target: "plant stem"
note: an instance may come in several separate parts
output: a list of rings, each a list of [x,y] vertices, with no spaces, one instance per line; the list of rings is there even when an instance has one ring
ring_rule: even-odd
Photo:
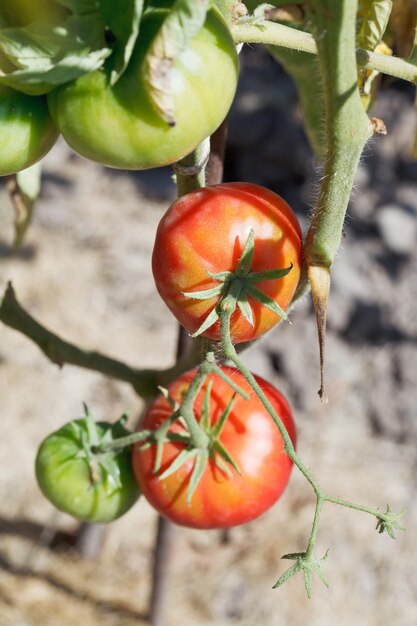
[[[312,554],[314,547],[317,535],[323,502],[326,500],[325,496],[317,494],[316,504],[314,517],[311,531],[306,552],[306,557],[308,557]]]
[[[253,375],[243,362],[241,361],[231,340],[230,333],[230,321],[231,313],[227,311],[220,311],[220,327],[222,347],[226,358],[231,360],[247,381],[277,426],[283,439],[285,452],[299,469],[313,488],[317,496],[324,496],[322,490],[315,478],[299,458],[289,435],[281,419],[256,381]]]
[[[130,383],[138,395],[146,399],[154,397],[158,392],[158,386],[165,386],[178,375],[198,364],[201,357],[200,340],[194,341],[192,348],[172,367],[165,370],[142,370],[131,367],[124,363],[97,352],[83,349],[62,339],[39,323],[25,311],[16,298],[12,285],[9,283],[0,305],[0,321],[31,339],[39,347],[49,360],[61,367],[65,364],[73,365],[101,373],[118,380]]]
[[[338,498],[333,497],[326,494],[316,479],[300,459],[296,452],[290,437],[281,419],[263,392],[253,375],[243,362],[241,361],[231,340],[230,333],[230,321],[231,313],[228,311],[220,311],[220,324],[221,340],[224,356],[232,362],[241,373],[249,384],[271,417],[278,428],[283,440],[285,452],[302,473],[313,489],[316,495],[316,504],[314,517],[306,551],[304,557],[309,558],[312,554],[316,541],[321,513],[324,502],[328,502],[353,509],[370,514],[383,521],[389,521],[389,516],[378,510]]]
[[[255,43],[279,46],[294,50],[306,52],[312,54],[317,54],[317,47],[313,37],[310,33],[304,32],[291,27],[260,19],[256,24],[244,23],[236,23],[231,28],[235,43]],[[358,65],[365,69],[372,69],[413,83],[417,82],[417,67],[411,63],[399,57],[389,56],[358,48],[355,52]]]
[[[325,127],[327,143],[327,153],[322,183],[315,211],[307,239],[305,254],[307,265],[330,266],[339,247],[346,210],[350,196],[357,167],[364,145],[373,133],[368,117],[363,109],[357,84],[357,74],[355,54],[356,0],[311,0],[311,18],[313,22],[324,91],[325,109]]]
[[[324,501],[339,505],[345,507],[353,509],[358,511],[367,513],[376,517],[379,519],[386,519],[387,517],[382,511],[361,505],[342,499],[329,496],[325,496]]]
[[[203,362],[196,375],[193,379],[181,404],[180,413],[186,423],[190,436],[190,443],[196,448],[206,448],[209,441],[209,438],[197,422],[194,411],[194,403],[199,392],[207,377],[207,372]]]
[[[180,197],[194,190],[205,186],[205,169],[210,153],[210,138],[207,138],[192,152],[177,163],[173,167],[176,174],[177,194]]]

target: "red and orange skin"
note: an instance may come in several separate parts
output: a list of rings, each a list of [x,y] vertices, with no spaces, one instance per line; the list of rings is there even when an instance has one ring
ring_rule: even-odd
[[[250,272],[285,268],[293,265],[291,271],[283,278],[257,283],[256,286],[286,310],[292,299],[300,277],[302,237],[298,220],[289,205],[278,195],[263,187],[248,183],[228,183],[196,190],[176,200],[170,207],[160,222],[157,232],[152,261],[152,268],[158,292],[179,322],[191,333],[195,332],[218,302],[218,296],[205,300],[197,300],[184,296],[184,292],[201,291],[219,284],[207,275],[207,271],[214,273],[234,270],[238,263],[250,231],[254,230],[254,255]],[[244,342],[258,338],[281,320],[276,314],[249,297],[254,322],[253,327],[236,309],[231,319],[231,335],[234,343]],[[220,329],[218,321],[203,334],[210,339],[220,340]]]
[[[211,457],[189,505],[187,501],[187,490],[193,466],[192,459],[168,477],[160,480],[154,472],[156,448],[154,444],[142,449],[140,443],[133,446],[132,459],[134,474],[141,490],[152,506],[161,514],[176,524],[200,529],[227,528],[248,522],[262,515],[280,498],[289,479],[292,462],[285,452],[282,438],[276,425],[239,371],[223,366],[223,370],[240,387],[250,395],[249,401],[237,395],[231,411],[219,439],[239,467],[240,475],[230,466],[231,476],[220,470]],[[194,407],[196,419],[200,421],[203,396],[209,380],[213,380],[210,417],[212,424],[216,422],[234,393],[228,384],[215,374],[210,374],[196,400]],[[256,376],[256,380],[280,417],[293,443],[296,438],[294,421],[287,401],[271,384]],[[148,409],[139,428],[155,430],[172,414],[172,408],[161,394]],[[168,388],[170,394],[176,401],[181,402],[197,370],[193,370],[180,376]],[[162,462],[160,474],[166,470],[184,447],[183,443],[169,442],[164,445]],[[178,422],[171,427],[170,432],[185,432]]]

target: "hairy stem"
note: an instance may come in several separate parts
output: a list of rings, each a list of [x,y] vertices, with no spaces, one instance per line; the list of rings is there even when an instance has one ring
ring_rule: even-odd
[[[231,340],[230,333],[230,321],[231,313],[223,310],[220,314],[221,339],[224,355],[227,359],[231,360],[247,381],[265,408],[272,418],[278,428],[283,440],[285,451],[294,463],[300,470],[307,480],[311,485],[318,496],[322,496],[323,492],[317,481],[305,465],[301,461],[296,452],[290,437],[281,419],[256,381],[253,375],[243,362],[241,361]]]
[[[256,24],[244,23],[237,23],[232,26],[232,33],[236,43],[257,43],[284,47],[292,50],[301,51],[312,54],[317,54],[317,46],[313,36],[309,33],[301,31],[291,27],[260,19]],[[359,48],[355,50],[357,64],[364,69],[372,69],[388,75],[402,79],[413,83],[417,82],[417,67],[411,63],[399,57],[389,56]]]
[[[195,341],[190,351],[172,367],[165,370],[142,370],[131,367],[123,362],[111,358],[98,352],[85,350],[60,338],[60,337],[44,327],[25,311],[16,298],[12,285],[9,283],[0,305],[0,321],[31,339],[41,350],[50,361],[62,367],[64,364],[73,365],[101,373],[112,378],[131,384],[138,395],[146,399],[154,397],[158,392],[158,386],[165,386],[178,375],[198,364],[201,357],[201,341]]]
[[[319,62],[324,90],[325,110],[325,130],[327,142],[327,153],[322,183],[315,211],[307,239],[305,254],[307,265],[330,266],[340,245],[343,224],[357,166],[365,143],[374,132],[362,105],[357,84],[357,73],[355,55],[356,0],[311,0],[315,39],[317,43]]]

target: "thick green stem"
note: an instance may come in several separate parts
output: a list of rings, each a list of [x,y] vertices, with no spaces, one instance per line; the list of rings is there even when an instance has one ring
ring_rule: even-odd
[[[173,166],[176,174],[177,194],[180,197],[194,190],[205,186],[205,169],[210,153],[210,139],[206,138],[195,150]]]
[[[125,363],[109,357],[100,353],[83,349],[62,339],[39,323],[25,311],[18,301],[11,284],[9,284],[0,305],[0,321],[31,339],[41,350],[50,361],[60,366],[67,364],[76,366],[98,372],[118,380],[130,383],[138,395],[146,399],[153,398],[158,392],[158,386],[166,386],[172,380],[185,371],[197,365],[201,359],[201,340],[195,340],[191,350],[172,367],[165,370],[141,370],[130,366]]]
[[[232,33],[236,43],[257,43],[275,46],[279,46],[293,50],[306,52],[312,54],[317,54],[316,42],[311,34],[291,27],[260,19],[256,24],[244,23],[238,23],[232,26]],[[401,58],[377,53],[360,48],[355,51],[357,64],[364,69],[372,69],[388,75],[402,79],[413,83],[417,82],[417,67],[411,63]]]
[[[373,132],[372,127],[362,105],[357,84],[357,74],[355,50],[355,35],[357,2],[353,0],[311,0],[311,18],[314,25],[314,34],[317,44],[325,101],[325,128],[327,143],[327,153],[322,183],[315,211],[306,242],[305,255],[307,265],[330,267],[339,248],[345,215],[352,188],[356,170],[364,145]]]

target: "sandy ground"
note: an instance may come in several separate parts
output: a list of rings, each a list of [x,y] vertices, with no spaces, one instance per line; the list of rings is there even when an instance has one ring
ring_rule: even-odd
[[[311,304],[307,299],[292,315],[292,326],[281,324],[244,356],[251,368],[282,389],[293,405],[298,427],[299,454],[331,494],[376,507],[408,508],[403,520],[408,532],[399,532],[396,541],[375,532],[372,517],[327,505],[323,514],[317,548],[319,556],[330,550],[325,569],[331,585],[329,591],[316,578],[313,599],[307,600],[301,578],[295,578],[279,591],[270,590],[287,563],[280,560],[283,553],[304,550],[314,510],[314,497],[302,476],[295,472],[281,501],[259,520],[231,531],[227,545],[220,533],[176,529],[174,562],[168,601],[167,626],[275,625],[342,626],[414,626],[417,622],[416,532],[417,426],[416,413],[417,329],[416,274],[417,168],[406,156],[414,116],[409,93],[389,92],[382,97],[379,112],[389,124],[390,136],[372,142],[360,167],[343,247],[334,270],[334,284],[329,312],[328,369],[329,406],[321,406],[318,399],[317,350]],[[128,406],[134,419],[142,405],[128,385],[68,366],[60,369],[52,365],[26,338],[0,325],[0,626],[68,626],[78,622],[90,626],[130,626],[147,623],[151,559],[157,516],[143,499],[123,518],[109,526],[101,555],[95,563],[80,559],[72,549],[51,550],[52,531],[74,532],[77,524],[68,516],[55,512],[38,490],[32,469],[37,446],[47,433],[81,414],[81,402],[87,402],[98,419],[116,419]],[[76,157],[62,142],[46,158],[43,194],[25,245],[19,256],[11,256],[12,214],[4,187],[0,187],[0,286],[12,279],[19,299],[32,315],[67,339],[141,367],[165,367],[173,362],[177,327],[152,286],[150,256],[156,226],[174,193],[168,169],[139,175],[110,171]],[[314,190],[312,161],[301,132],[294,94],[284,76],[273,76],[290,94],[273,106],[269,96],[248,100],[250,78],[262,79],[254,61],[248,61],[232,120],[228,159],[230,176],[268,184],[291,199],[304,224]],[[268,124],[272,114],[284,120],[297,159],[286,162],[290,173],[271,182],[272,172],[256,166],[271,151],[276,173],[285,166],[285,152]],[[233,128],[240,119],[250,131],[247,145]],[[248,152],[257,156],[249,167]],[[265,132],[276,149],[265,143]]]

